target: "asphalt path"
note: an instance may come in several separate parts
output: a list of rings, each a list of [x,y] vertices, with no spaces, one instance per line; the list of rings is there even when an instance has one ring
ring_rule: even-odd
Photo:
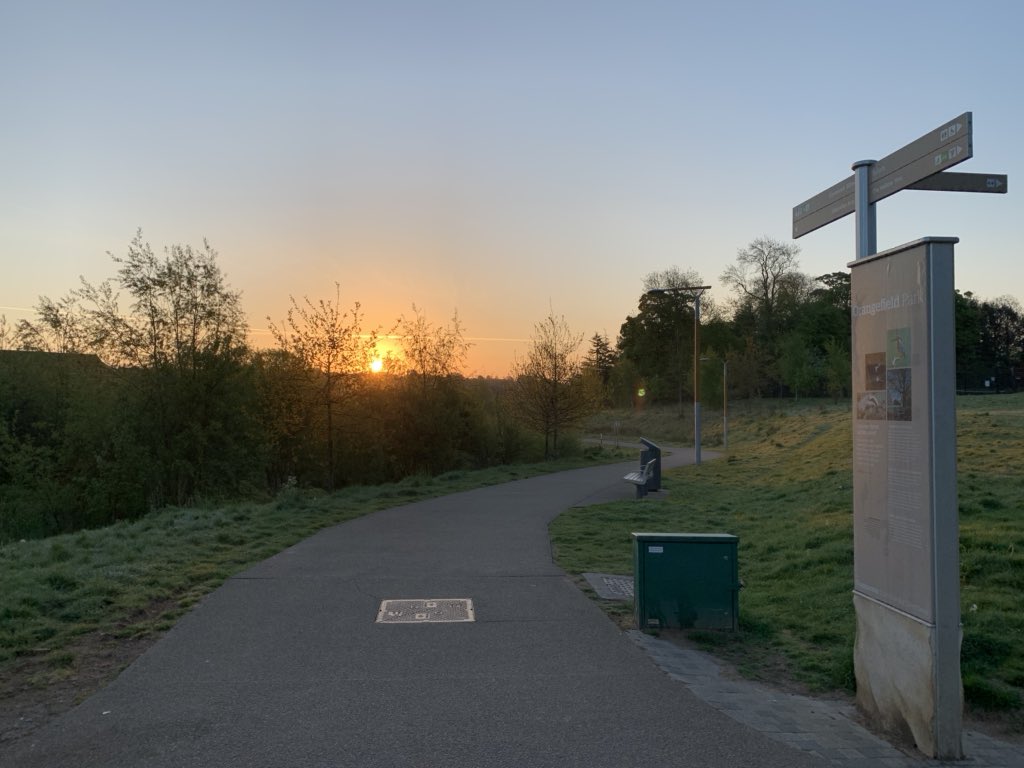
[[[175,766],[435,766],[447,768],[499,766],[704,766],[809,766],[823,763],[728,718],[667,677],[552,562],[547,523],[569,507],[632,497],[633,488],[620,479],[636,462],[547,475],[392,508],[327,529],[232,578],[205,599],[110,685],[0,755],[3,766],[152,767]],[[472,598],[475,622],[430,624],[380,624],[375,621],[382,599]],[[681,449],[665,457],[665,468],[692,460],[692,453]]]

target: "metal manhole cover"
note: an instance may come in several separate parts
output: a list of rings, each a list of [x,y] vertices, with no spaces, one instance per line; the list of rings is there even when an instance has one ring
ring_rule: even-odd
[[[387,599],[382,601],[375,623],[436,623],[469,622],[476,621],[472,599]]]
[[[634,582],[633,577],[598,573],[584,573],[583,576],[599,596],[604,599],[621,600],[632,600],[634,596]]]

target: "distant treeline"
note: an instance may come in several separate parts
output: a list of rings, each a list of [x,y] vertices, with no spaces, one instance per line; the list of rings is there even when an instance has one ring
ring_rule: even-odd
[[[705,291],[701,299],[700,346],[700,392],[702,401],[712,406],[722,402],[724,383],[730,398],[827,396],[848,398],[851,383],[850,324],[850,273],[838,272],[812,277],[798,271],[796,245],[760,237],[741,250],[718,279],[732,292],[727,302],[713,302]],[[674,268],[646,276],[636,315],[627,317],[614,344],[600,333],[591,338],[587,363],[607,384],[609,401],[619,405],[641,402],[691,402],[694,393],[694,288],[705,284],[696,272]],[[1024,383],[1024,312],[1013,297],[982,301],[969,292],[955,294],[957,389],[962,392],[1017,391]]]
[[[290,486],[326,488],[397,480],[411,475],[534,460],[564,452],[566,433],[597,406],[691,401],[694,387],[694,288],[704,285],[698,274],[674,268],[646,276],[636,314],[625,318],[615,343],[596,333],[585,356],[577,354],[583,339],[553,314],[537,325],[527,356],[512,363],[508,380],[466,379],[461,373],[468,348],[457,314],[444,324],[433,324],[415,307],[388,332],[401,348],[370,368],[377,351],[377,330],[363,330],[359,303],[343,311],[337,284],[332,299],[294,300],[282,322],[267,318],[276,346],[266,351],[250,348],[240,295],[228,288],[212,247],[172,246],[158,257],[138,233],[124,257],[113,256],[118,276],[95,286],[86,281],[59,300],[40,298],[35,321],[0,322],[0,542],[110,524],[160,507],[266,496]],[[839,272],[813,278],[797,271],[797,247],[763,238],[753,241],[719,277],[734,297],[721,306],[702,295],[699,362],[702,401],[712,409],[727,398],[850,396],[850,274]],[[1018,389],[1024,364],[1024,316],[1013,298],[986,301],[956,293],[957,387],[962,391],[994,392]]]

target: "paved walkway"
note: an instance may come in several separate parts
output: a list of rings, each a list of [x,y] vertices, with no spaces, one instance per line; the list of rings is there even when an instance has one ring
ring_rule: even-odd
[[[1,766],[159,767],[166,766],[445,766],[585,766],[593,768],[651,765],[692,766],[821,766],[834,757],[742,715],[747,707],[766,716],[779,709],[777,695],[767,690],[731,705],[707,696],[716,674],[679,649],[639,633],[623,634],[552,563],[546,525],[569,506],[631,498],[633,488],[620,480],[627,467],[618,464],[540,477],[393,508],[328,529],[236,576],[204,600],[109,686],[0,756]],[[375,622],[382,599],[471,598],[477,619],[473,623],[383,624]],[[685,451],[666,458],[667,467],[687,461]]]
[[[923,768],[946,765],[967,766],[974,768],[1024,768],[1024,749],[989,737],[967,729],[962,737],[967,760],[947,762],[926,759],[918,753],[903,752],[859,725],[855,707],[843,701],[784,693],[753,682],[735,679],[725,674],[714,658],[700,651],[681,648],[674,644],[633,630],[629,635],[669,677],[678,681],[700,698],[732,718],[776,740],[828,760],[830,765],[848,768]]]

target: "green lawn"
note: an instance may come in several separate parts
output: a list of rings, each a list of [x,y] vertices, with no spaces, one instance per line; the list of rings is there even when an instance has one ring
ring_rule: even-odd
[[[759,679],[795,679],[815,690],[853,689],[851,422],[849,407],[825,401],[777,402],[741,405],[730,414],[728,457],[665,473],[666,497],[569,510],[550,526],[558,563],[570,573],[594,572],[632,573],[632,531],[729,532],[740,538],[740,633],[691,632],[689,638],[731,660],[743,673]],[[967,704],[973,711],[997,711],[1024,725],[1024,399],[1024,395],[963,398],[958,403],[959,497],[961,518],[961,579],[964,633],[962,666]],[[640,434],[658,441],[660,423],[679,433],[677,409],[659,414],[606,414],[597,429],[614,419],[622,434]],[[718,413],[705,413],[705,424],[716,427]],[[620,619],[626,611],[609,606]]]

